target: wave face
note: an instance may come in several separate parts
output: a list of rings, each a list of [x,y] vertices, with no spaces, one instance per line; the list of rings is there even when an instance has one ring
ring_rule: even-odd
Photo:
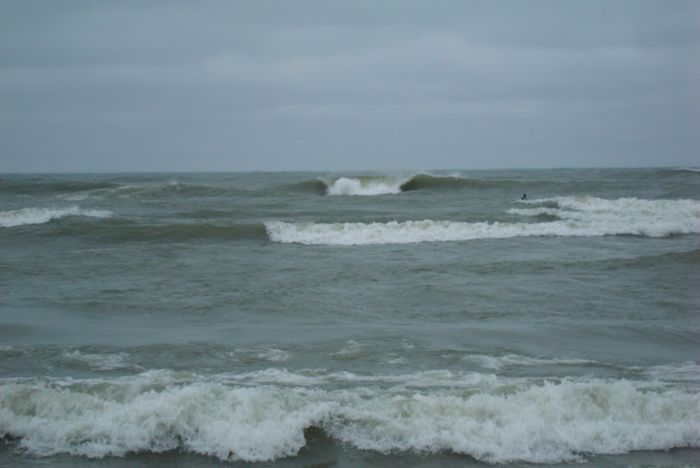
[[[268,222],[266,228],[270,239],[275,242],[315,245],[341,245],[396,244],[441,241],[458,241],[535,236],[576,236],[591,237],[611,235],[635,235],[653,237],[664,237],[676,234],[700,233],[700,202],[692,200],[642,200],[631,198],[608,200],[592,197],[557,197],[523,202],[529,205],[546,205],[529,208],[510,209],[508,213],[523,216],[553,216],[555,221],[538,223],[466,222],[429,220],[379,223],[302,223]]]
[[[417,174],[401,184],[401,191],[407,191],[429,189],[436,189],[457,188],[467,186],[471,184],[471,181],[457,176],[437,176],[426,174]]]
[[[666,389],[663,385],[622,380],[565,380],[532,384],[521,378],[505,378],[487,374],[436,371],[372,378],[374,385],[339,389],[311,387],[310,383],[362,381],[364,377],[349,373],[308,376],[270,369],[242,374],[224,374],[208,378],[167,371],[151,371],[129,377],[79,380],[17,380],[0,385],[0,434],[20,440],[19,445],[30,454],[44,456],[63,453],[93,457],[141,452],[162,452],[176,449],[216,457],[222,460],[268,461],[297,454],[306,444],[305,430],[318,427],[335,440],[363,450],[435,453],[454,452],[492,463],[519,462],[546,463],[581,460],[580,454],[618,454],[636,450],[655,450],[700,446],[700,396],[680,390]]]
[[[85,210],[76,206],[65,208],[24,208],[15,210],[0,212],[0,227],[12,227],[35,224],[42,224],[47,223],[53,220],[71,216],[77,216],[101,218],[106,218],[112,216],[112,212],[105,210]]]

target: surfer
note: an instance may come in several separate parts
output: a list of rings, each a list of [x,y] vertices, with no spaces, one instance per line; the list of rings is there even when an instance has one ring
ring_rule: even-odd
[[[526,200],[527,198],[526,192],[525,194],[524,192],[521,198],[521,200]]]

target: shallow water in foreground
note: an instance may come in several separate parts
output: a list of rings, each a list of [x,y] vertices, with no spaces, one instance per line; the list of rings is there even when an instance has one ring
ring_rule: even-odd
[[[140,174],[0,176],[0,435],[0,466],[148,466],[152,465],[211,466],[252,461],[261,466],[351,466],[532,464],[694,465],[700,454],[700,373],[698,313],[700,206],[698,169],[662,169],[435,172],[415,174]]]

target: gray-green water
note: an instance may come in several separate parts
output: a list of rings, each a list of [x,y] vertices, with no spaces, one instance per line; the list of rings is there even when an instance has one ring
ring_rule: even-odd
[[[698,297],[700,212],[698,169],[646,169],[438,172],[427,174],[323,174],[307,173],[192,174],[0,175],[0,388],[0,465],[128,466],[166,463],[185,466],[255,461],[275,466],[478,465],[485,463],[564,463],[582,461],[621,466],[647,464],[686,465],[697,461],[700,433]]]

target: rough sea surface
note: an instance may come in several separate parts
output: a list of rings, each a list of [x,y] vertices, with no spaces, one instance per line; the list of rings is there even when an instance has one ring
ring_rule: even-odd
[[[479,466],[491,464],[695,465],[700,458],[700,170],[693,168],[656,169],[453,171],[405,173],[300,173],[0,175],[0,466],[217,466],[257,461],[253,466]]]

